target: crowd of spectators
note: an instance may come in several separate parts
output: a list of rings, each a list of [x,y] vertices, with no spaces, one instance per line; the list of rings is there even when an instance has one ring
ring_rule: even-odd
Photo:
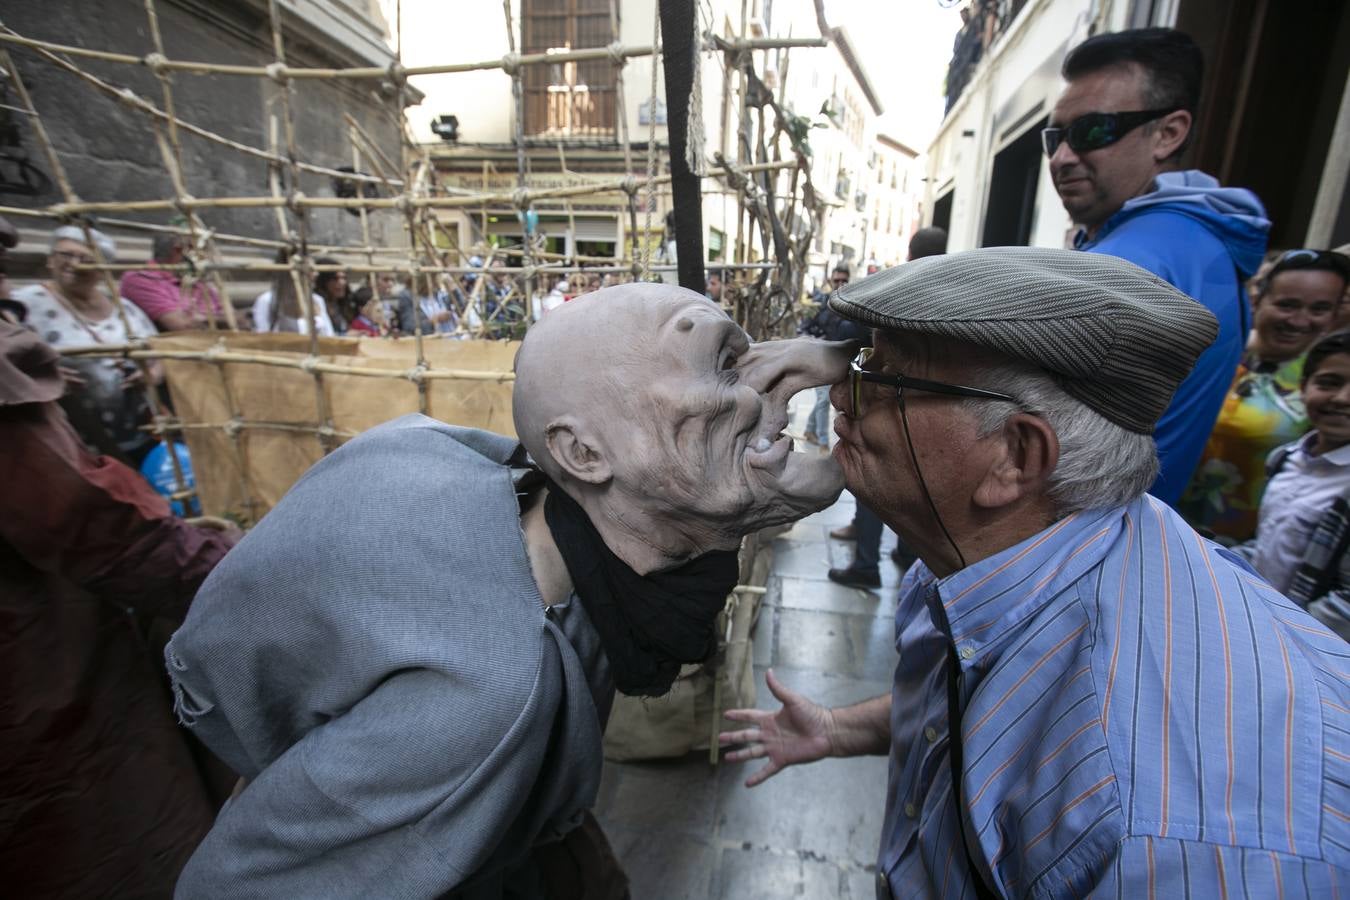
[[[20,485],[3,495],[0,538],[7,635],[27,634],[29,645],[8,655],[14,691],[0,723],[3,796],[41,824],[0,852],[6,871],[24,871],[54,894],[96,892],[107,868],[133,896],[164,894],[223,797],[203,775],[210,761],[171,724],[160,671],[141,658],[156,619],[180,621],[197,586],[239,536],[228,524],[181,522],[133,471],[154,444],[147,393],[163,381],[159,365],[60,353],[207,326],[222,317],[224,299],[209,284],[179,275],[185,246],[174,234],[156,238],[147,268],[126,273],[114,298],[93,263],[116,261],[118,247],[98,229],[66,224],[51,233],[46,278],[9,294],[0,278],[0,450]],[[1127,429],[1158,454],[1148,507],[1160,522],[1165,505],[1338,635],[1350,641],[1350,288],[1350,259],[1339,249],[1299,248],[1268,252],[1269,221],[1259,197],[1181,164],[1198,107],[1202,62],[1194,42],[1172,29],[1146,29],[1092,37],[1070,52],[1061,71],[1067,84],[1041,137],[1055,189],[1076,226],[1073,249],[1133,263],[1126,274],[1195,298],[1213,317],[1216,337],[1191,365],[1154,359],[1154,370],[1175,369],[1177,387],[1141,366],[1138,384],[1118,389],[1171,397],[1147,423]],[[254,331],[362,337],[518,337],[536,319],[576,298],[627,278],[593,273],[543,280],[532,298],[523,280],[474,255],[462,275],[410,278],[391,270],[354,282],[338,259],[316,258],[308,285],[291,270],[280,271],[250,307]],[[853,565],[828,572],[831,581],[868,589],[878,587],[882,517],[859,501],[855,522],[831,536],[859,544]],[[870,344],[869,331],[824,305],[854,279],[841,263],[801,331],[817,337]],[[49,864],[62,831],[92,805],[109,819],[66,849],[92,860],[78,871]],[[806,443],[828,447],[832,406],[840,406],[839,387],[819,389],[806,429]],[[980,4],[957,45],[966,57],[988,43],[993,4]],[[912,237],[910,259],[945,254],[946,234],[927,228]],[[52,687],[34,647],[66,659],[74,676]],[[1062,359],[1070,348],[1008,340],[1032,359]],[[137,803],[174,814],[139,832],[130,824]],[[705,296],[724,304],[727,273],[713,269]],[[958,386],[951,393],[1015,403],[1011,395]],[[1093,402],[1133,422],[1120,395]],[[119,729],[137,728],[137,742],[106,740]],[[904,569],[916,556],[902,542],[894,559]],[[96,766],[128,772],[122,780],[96,777]],[[1179,572],[1164,546],[1162,571],[1171,579]],[[899,874],[909,858],[897,845],[892,860]],[[895,814],[887,827],[899,835],[908,827]],[[2,227],[0,245],[14,244],[13,230]],[[1064,459],[1082,452],[1064,437]],[[905,376],[868,371],[876,382]],[[1195,659],[1214,661],[1198,643]],[[71,757],[54,770],[52,756]]]

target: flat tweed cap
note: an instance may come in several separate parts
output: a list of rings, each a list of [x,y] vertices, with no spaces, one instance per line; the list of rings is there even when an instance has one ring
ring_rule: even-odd
[[[839,314],[878,328],[942,336],[989,348],[1036,365],[1050,373],[1065,391],[1122,428],[1150,435],[1178,385],[1218,334],[1217,320],[1205,307],[1151,273],[1127,261],[1106,255],[1069,250],[1006,247],[981,249],[918,259],[847,285],[830,295],[829,306]]]

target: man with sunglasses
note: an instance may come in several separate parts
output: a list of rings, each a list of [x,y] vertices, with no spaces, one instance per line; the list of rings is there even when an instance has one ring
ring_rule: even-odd
[[[1062,75],[1068,83],[1041,135],[1053,182],[1067,212],[1080,229],[1073,240],[1077,249],[1121,257],[1149,270],[1205,305],[1219,320],[1220,334],[1182,384],[1155,431],[1162,469],[1150,493],[1175,505],[1195,468],[1239,362],[1251,322],[1241,284],[1262,262],[1269,224],[1259,199],[1246,189],[1221,187],[1216,179],[1198,170],[1181,170],[1181,156],[1190,142],[1203,74],[1202,54],[1188,35],[1171,29],[1149,28],[1097,35],[1074,48],[1063,62]]]
[[[1161,279],[1118,258],[1039,248],[989,248],[916,261],[846,287],[831,298],[832,309],[874,327],[874,351],[857,359],[849,379],[833,387],[839,459],[849,488],[915,549],[920,558],[901,583],[896,614],[896,668],[891,695],[827,710],[767,676],[781,709],[727,711],[747,728],[723,735],[723,743],[745,744],[728,759],[766,758],[747,783],[757,784],[786,766],[833,756],[890,753],[890,772],[878,865],[877,898],[1113,897],[1334,896],[1350,884],[1350,759],[1344,752],[1350,717],[1345,645],[1229,552],[1197,535],[1173,509],[1146,493],[1159,468],[1152,433],[1174,391],[1219,330],[1212,314]]]

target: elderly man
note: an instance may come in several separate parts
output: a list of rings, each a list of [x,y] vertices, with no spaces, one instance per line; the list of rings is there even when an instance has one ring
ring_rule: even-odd
[[[705,659],[717,646],[713,623],[737,577],[736,551],[742,534],[824,508],[839,495],[844,479],[835,461],[790,452],[786,402],[798,390],[844,378],[852,345],[799,340],[756,344],[714,304],[680,287],[638,284],[599,291],[554,310],[530,330],[517,357],[513,413],[520,441],[411,416],[372,430],[347,444],[310,470],[213,575],[166,651],[182,721],[248,780],[186,868],[178,890],[183,897],[563,897],[529,858],[531,849],[571,831],[597,796],[602,734],[614,691],[655,696],[667,692],[683,663]]]
[[[1265,252],[1269,223],[1258,197],[1243,188],[1223,188],[1215,178],[1197,170],[1181,170],[1181,157],[1189,143],[1200,94],[1203,65],[1202,53],[1188,35],[1171,29],[1151,28],[1096,35],[1071,50],[1061,68],[1068,85],[1053,110],[1042,140],[1054,183],[1066,211],[1081,229],[1074,238],[1077,249],[1121,257],[1147,269],[1205,305],[1219,321],[1219,335],[1178,389],[1155,431],[1162,470],[1150,493],[1174,506],[1194,471],[1239,363],[1252,321],[1241,283],[1257,269]]]
[[[1004,247],[928,258],[877,275],[835,293],[831,307],[875,327],[875,351],[833,392],[840,442],[835,451],[849,483],[921,556],[901,586],[896,622],[899,657],[892,696],[826,710],[769,679],[782,709],[729,713],[751,727],[724,735],[725,743],[749,743],[732,758],[769,757],[752,784],[791,764],[833,755],[891,752],[890,779],[878,867],[878,897],[1224,896],[1227,889],[1257,896],[1332,896],[1350,886],[1350,711],[1346,646],[1228,552],[1196,535],[1169,507],[1145,493],[1158,468],[1151,432],[1178,384],[1217,331],[1213,315],[1157,277],[1119,259],[1070,251]]]
[[[223,314],[217,292],[203,281],[196,281],[189,290],[184,288],[181,277],[175,272],[158,267],[180,265],[184,261],[183,238],[175,234],[158,234],[152,241],[152,268],[124,273],[120,283],[120,295],[136,304],[155,324],[160,331],[180,331],[205,328],[214,320],[219,321]]]

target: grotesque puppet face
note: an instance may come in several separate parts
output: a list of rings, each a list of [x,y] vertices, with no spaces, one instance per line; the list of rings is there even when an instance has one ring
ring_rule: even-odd
[[[782,431],[788,425],[787,404],[794,392],[843,379],[854,345],[804,339],[755,343],[715,305],[692,291],[666,285],[634,284],[600,290],[554,310],[530,330],[517,357],[513,409],[518,436],[545,472],[579,501],[612,550],[640,573],[672,566],[713,549],[735,549],[741,536],[762,527],[796,519],[831,504],[843,488],[843,473],[833,459],[796,453]]]

